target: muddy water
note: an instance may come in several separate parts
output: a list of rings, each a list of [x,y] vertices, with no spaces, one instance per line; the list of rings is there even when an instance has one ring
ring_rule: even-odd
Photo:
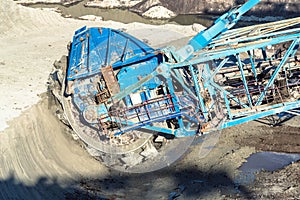
[[[38,8],[57,8],[62,14],[64,16],[75,18],[79,18],[80,16],[89,15],[101,16],[104,20],[108,21],[109,20],[125,23],[137,22],[149,24],[163,24],[167,23],[167,20],[156,20],[146,19],[142,17],[137,14],[124,9],[105,9],[90,7],[84,7],[85,1],[82,2],[69,6],[68,7],[56,4],[34,4],[29,6],[29,7]]]
[[[241,171],[256,170],[261,170],[274,171],[280,169],[293,162],[300,160],[300,154],[277,153],[275,152],[259,152],[254,154],[253,154],[248,158],[246,163],[240,168]]]
[[[238,177],[237,181],[241,184],[247,184],[251,183],[255,180],[256,174],[257,173],[263,170],[272,172],[283,168],[292,163],[296,162],[300,160],[300,154],[283,153],[271,152],[257,152],[259,153],[252,154],[247,160],[239,169],[241,172]]]
[[[106,21],[110,20],[125,23],[129,23],[136,22],[148,24],[159,25],[165,24],[170,23],[168,24],[191,25],[197,23],[203,25],[207,27],[211,26],[213,23],[219,16],[214,15],[202,14],[178,14],[175,18],[162,20],[145,18],[141,16],[136,13],[132,12],[127,9],[105,9],[94,7],[87,7],[83,5],[87,2],[86,0],[69,6],[65,6],[58,4],[45,4],[41,3],[33,4],[26,5],[33,8],[54,8],[61,12],[62,16],[67,17],[71,17],[77,19],[82,16],[87,15],[93,15],[102,17]],[[242,18],[238,24],[234,27],[240,27],[252,25],[259,23],[263,23],[265,20],[259,21],[260,18],[255,18],[248,16],[249,17]],[[268,21],[276,21],[282,18],[272,18],[266,20]]]
[[[57,4],[38,4],[28,5],[29,7],[36,8],[57,8],[62,14],[64,16],[75,18],[79,18],[80,16],[89,15],[101,16],[105,20],[111,20],[120,22],[125,23],[138,22],[148,24],[152,24],[157,25],[169,23],[175,24],[186,25],[190,25],[194,23],[198,23],[208,27],[212,24],[216,17],[208,15],[179,15],[172,19],[168,20],[146,19],[141,16],[126,9],[104,9],[92,7],[85,7],[84,5],[86,1],[84,1],[67,7]]]

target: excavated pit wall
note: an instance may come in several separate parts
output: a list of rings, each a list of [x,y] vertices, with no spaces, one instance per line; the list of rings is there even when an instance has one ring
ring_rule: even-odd
[[[245,3],[245,0],[206,0],[202,1],[196,0],[172,0],[174,1],[166,0],[145,0],[135,6],[131,10],[139,13],[143,13],[151,7],[154,6],[159,5],[163,6],[177,14],[221,14],[229,10],[233,6]],[[296,0],[262,0],[259,4],[252,8],[248,15],[263,16],[297,16],[300,11],[300,1]]]

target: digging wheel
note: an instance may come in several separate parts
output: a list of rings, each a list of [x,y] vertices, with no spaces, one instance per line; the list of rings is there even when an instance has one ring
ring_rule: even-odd
[[[57,113],[61,121],[70,127],[74,135],[79,136],[74,138],[78,140],[93,157],[102,163],[111,168],[121,171],[141,173],[157,170],[170,165],[182,156],[188,149],[194,140],[194,136],[181,138],[180,139],[169,136],[161,135],[157,132],[151,132],[142,130],[142,129],[130,131],[118,136],[112,136],[108,131],[104,131],[97,122],[97,126],[88,124],[86,121],[93,121],[96,116],[95,111],[91,109],[86,111],[84,114],[86,119],[82,119],[77,106],[74,102],[74,96],[70,95],[66,95],[66,82],[67,56],[62,56],[62,58],[54,63],[54,69],[50,77],[49,90],[58,102]],[[115,109],[112,105],[110,110],[116,110],[122,108],[122,105],[118,104]],[[89,103],[87,96],[81,96],[83,102]],[[85,82],[85,81],[90,82],[90,76],[87,80],[81,80],[81,84]]]

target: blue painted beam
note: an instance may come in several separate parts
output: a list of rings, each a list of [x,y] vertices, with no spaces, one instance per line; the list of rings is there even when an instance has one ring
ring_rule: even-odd
[[[299,39],[294,40],[292,44],[291,44],[289,48],[286,52],[283,58],[280,63],[275,70],[272,76],[267,84],[264,89],[262,93],[258,99],[255,105],[256,106],[260,105],[261,104],[263,99],[265,96],[267,91],[271,85],[273,85],[274,82],[279,72],[289,58],[294,57],[295,54],[297,49],[299,48],[300,37]],[[296,47],[296,50],[295,49]]]
[[[246,94],[248,101],[249,106],[252,107],[253,104],[252,103],[251,95],[250,95],[248,87],[248,83],[247,82],[244,74],[243,65],[241,61],[240,55],[238,53],[236,56],[238,62],[238,66],[241,73],[242,79]]]
[[[247,51],[247,53],[248,53],[251,65],[251,68],[256,82],[258,82],[257,78],[257,74],[256,70],[253,56],[250,51]]]
[[[275,37],[268,39],[261,40],[257,41],[254,43],[246,43],[239,46],[230,47],[222,48],[214,50],[204,51],[200,52],[196,55],[190,60],[177,63],[170,66],[172,68],[180,68],[183,66],[193,65],[207,62],[211,60],[214,60],[222,58],[240,53],[249,51],[255,49],[259,49],[265,47],[269,45],[274,45],[291,41],[297,40],[300,36],[300,31],[297,31],[293,34]]]
[[[293,102],[288,102],[283,105],[283,106],[281,105],[277,108],[272,109],[264,111],[251,115],[228,121],[223,124],[221,128],[222,129],[230,127],[244,123],[251,121],[268,116],[276,114],[290,110],[295,109],[300,107],[300,100]]]
[[[246,3],[239,7],[234,8],[224,14],[215,21],[213,25],[199,33],[190,40],[187,45],[178,50],[176,53],[181,61],[184,61],[189,60],[193,58],[193,53],[196,52],[200,51],[202,49],[207,47],[212,40],[220,36],[222,34],[221,33],[225,32],[234,26],[242,16],[244,14],[261,1],[259,0],[248,0]]]
[[[200,108],[203,114],[205,119],[208,120],[208,114],[205,106],[204,101],[200,92],[200,88],[199,83],[200,79],[199,82],[194,71],[194,67],[191,65],[190,64],[189,69],[191,73],[195,89],[196,95],[198,98],[198,100],[200,104]],[[202,89],[204,89],[203,87]]]

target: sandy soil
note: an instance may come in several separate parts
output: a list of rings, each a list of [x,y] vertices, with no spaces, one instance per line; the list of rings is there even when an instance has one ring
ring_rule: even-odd
[[[146,199],[168,199],[172,196],[179,196],[175,199],[273,199],[273,197],[295,199],[299,196],[299,162],[291,165],[284,169],[273,173],[267,172],[260,173],[254,183],[243,185],[239,184],[238,168],[250,154],[256,151],[258,145],[246,145],[241,142],[251,136],[252,141],[258,140],[263,134],[268,143],[280,144],[280,139],[273,140],[272,135],[267,133],[267,126],[260,125],[255,128],[256,122],[243,125],[223,130],[217,144],[207,157],[200,158],[201,144],[197,140],[184,157],[169,167],[155,172],[140,174],[131,174],[114,171],[107,168],[97,161],[90,157],[80,144],[72,139],[70,129],[62,124],[55,116],[55,107],[50,99],[46,95],[42,95],[44,100],[26,111],[21,116],[9,123],[10,127],[3,132],[0,137],[1,155],[1,175],[0,184],[2,189],[0,195],[5,199],[9,198],[22,199],[69,199],[138,199],[142,196]],[[290,138],[289,132],[281,134],[287,138]],[[298,139],[300,134],[298,130]]]
[[[55,110],[50,99],[45,95],[48,76],[52,68],[53,61],[67,53],[66,46],[74,31],[84,25],[93,26],[103,26],[127,29],[129,33],[146,39],[156,46],[195,34],[190,27],[182,27],[169,25],[158,27],[133,23],[126,25],[114,22],[93,22],[64,19],[54,12],[37,10],[18,6],[10,0],[3,0],[0,6],[0,90],[1,94],[0,101],[0,149],[1,153],[0,172],[0,199],[141,199],[189,199],[296,199],[300,197],[299,178],[299,162],[273,173],[265,172],[259,174],[257,180],[252,185],[239,185],[236,180],[238,173],[238,168],[250,154],[259,150],[268,150],[294,152],[299,153],[299,128],[291,127],[299,123],[299,117],[288,121],[288,125],[284,124],[279,128],[270,128],[262,123],[254,122],[223,130],[217,144],[208,156],[200,159],[201,143],[197,141],[182,159],[170,166],[155,172],[143,174],[128,174],[110,170],[89,156],[79,143],[72,139],[70,129],[57,120],[54,114]],[[265,145],[261,145],[263,139]]]

